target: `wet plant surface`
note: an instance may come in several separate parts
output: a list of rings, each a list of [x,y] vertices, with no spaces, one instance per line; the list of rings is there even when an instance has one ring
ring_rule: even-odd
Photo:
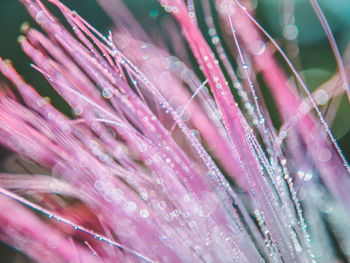
[[[176,1],[86,1],[83,6],[77,1],[57,1],[21,0],[22,5],[15,1],[0,1],[1,35],[6,36],[0,52],[0,142],[3,147],[0,180],[0,240],[19,252],[14,253],[4,246],[1,260],[9,262],[348,262],[350,257],[349,195],[349,124],[348,41],[349,22],[344,14],[350,7],[346,2],[340,1],[338,6],[312,0],[308,3],[300,1]]]

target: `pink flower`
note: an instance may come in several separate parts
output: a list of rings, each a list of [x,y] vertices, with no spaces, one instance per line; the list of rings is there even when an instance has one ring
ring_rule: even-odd
[[[284,57],[309,97],[303,98],[290,83],[274,56],[272,46],[282,52],[279,46],[257,23],[248,11],[237,1],[215,1],[223,24],[231,31],[240,78],[238,78],[230,60],[225,54],[220,37],[215,31],[209,2],[202,3],[213,46],[207,43],[197,23],[193,1],[171,0],[159,2],[176,20],[201,72],[191,67],[182,42],[176,32],[171,37],[182,45],[178,47],[178,58],[148,39],[120,1],[114,18],[117,27],[106,38],[81,17],[57,0],[50,0],[64,15],[74,33],[63,27],[39,0],[20,0],[46,33],[28,27],[19,41],[23,50],[33,61],[33,67],[41,73],[55,90],[72,108],[74,118],[68,117],[55,108],[22,79],[9,62],[0,58],[0,72],[12,83],[13,87],[4,86],[0,98],[0,143],[44,169],[40,174],[0,174],[0,239],[26,254],[37,262],[305,262],[337,260],[340,256],[333,251],[328,224],[335,233],[341,250],[346,256],[350,243],[348,222],[350,197],[349,167],[328,126],[306,86],[284,53]],[[273,126],[254,75],[256,71],[261,73],[276,102],[283,124],[279,130]],[[318,257],[319,250],[328,251],[329,256]],[[310,111],[313,105],[316,109],[319,119]],[[15,87],[20,97],[9,91]],[[102,6],[110,3],[102,0]]]

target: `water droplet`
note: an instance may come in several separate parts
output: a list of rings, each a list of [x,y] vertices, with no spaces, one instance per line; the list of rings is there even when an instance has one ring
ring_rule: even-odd
[[[311,172],[303,171],[298,171],[297,173],[300,179],[306,181],[308,181],[312,179],[313,175]]]
[[[135,211],[137,207],[137,204],[134,202],[128,202],[127,207],[128,211],[131,212]]]
[[[212,28],[209,28],[208,33],[211,37],[212,36],[216,35],[216,29],[214,27],[210,27]]]
[[[144,218],[147,218],[149,215],[149,211],[146,209],[141,209],[140,212],[140,216]]]
[[[145,192],[141,192],[140,195],[142,199],[146,201],[148,198],[148,194],[145,190]]]
[[[177,209],[176,209],[172,211],[172,215],[175,217],[178,217],[180,215],[180,211]]]
[[[292,40],[296,39],[299,33],[299,31],[296,25],[292,24],[285,26],[283,30],[283,36],[288,40]]]
[[[219,37],[215,36],[211,38],[211,41],[214,45],[219,43],[220,40]]]
[[[318,159],[323,162],[326,162],[330,160],[332,156],[331,150],[330,152],[327,148],[322,148],[319,153],[318,155]]]
[[[250,44],[250,48],[252,53],[258,56],[259,55],[263,54],[265,52],[266,46],[265,42],[264,42],[260,40],[255,40],[257,41],[254,41]]]
[[[102,92],[102,96],[107,99],[108,99],[112,98],[113,94],[113,92],[112,88],[108,87],[107,87],[105,88],[104,88]]]
[[[187,219],[188,218],[190,217],[190,213],[189,212],[185,212],[184,214],[183,212],[183,218]]]
[[[196,222],[195,221],[191,221],[190,223],[189,221],[189,225],[192,229],[193,228],[196,226]]]
[[[190,197],[187,193],[186,195],[184,195],[183,199],[185,199],[183,200],[187,202],[190,201]]]
[[[35,19],[39,24],[43,23],[45,20],[45,12],[42,10],[40,11],[36,14]]]
[[[74,114],[77,115],[81,115],[83,112],[83,108],[79,106],[78,106],[74,108]]]
[[[171,12],[172,11],[172,7],[168,5],[166,6],[164,7],[166,8],[164,8],[166,12]]]
[[[325,90],[321,89],[319,90],[317,90],[315,94],[315,99],[317,103],[321,105],[325,105],[327,102],[329,98],[328,94]]]

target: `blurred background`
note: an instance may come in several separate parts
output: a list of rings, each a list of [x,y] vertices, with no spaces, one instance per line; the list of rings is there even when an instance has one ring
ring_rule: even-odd
[[[288,50],[298,70],[302,72],[310,90],[314,90],[334,75],[337,70],[337,66],[330,46],[323,30],[308,0],[295,0],[293,5],[288,4],[288,1],[270,0],[252,0],[258,20],[263,26],[278,42],[284,50]],[[40,74],[29,66],[31,61],[25,56],[17,42],[17,38],[21,34],[20,29],[23,22],[29,22],[31,26],[38,28],[34,20],[30,18],[23,6],[16,0],[0,0],[0,56],[5,59],[10,58],[18,72],[44,96],[50,97],[53,104],[67,114],[71,114],[68,106],[59,98]],[[350,63],[350,56],[345,56],[350,40],[350,0],[329,1],[325,0],[318,0],[324,12],[335,36],[337,43],[346,63]],[[163,19],[167,16],[156,0],[124,0],[125,3],[141,23],[146,32],[151,33],[156,26],[161,27]],[[63,0],[65,4],[77,12],[105,35],[112,26],[112,22],[95,0]],[[341,100],[338,112],[331,128],[346,156],[350,160],[350,108],[344,95]],[[29,262],[24,256],[9,249],[0,243],[0,262]],[[0,159],[3,160],[8,153],[5,149],[0,149]],[[299,43],[296,47],[286,42],[290,39],[291,43]],[[195,0],[196,4],[202,0]]]

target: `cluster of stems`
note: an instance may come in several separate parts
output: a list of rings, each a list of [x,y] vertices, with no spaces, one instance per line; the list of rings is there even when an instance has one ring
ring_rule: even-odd
[[[40,0],[20,0],[43,31],[25,26],[18,43],[33,62],[32,68],[40,72],[51,86],[71,107],[73,116],[67,116],[52,105],[17,73],[10,61],[0,58],[0,72],[7,80],[0,83],[0,143],[35,168],[27,173],[0,173],[0,239],[37,262],[304,262],[333,262],[350,259],[350,190],[349,166],[314,98],[288,57],[276,42],[255,20],[252,4],[245,6],[237,0],[196,1],[172,0],[159,0],[159,4],[169,13],[168,23],[164,25],[174,46],[173,50],[167,49],[162,38],[150,39],[121,1],[115,1],[116,9],[108,10],[111,0],[99,0],[116,25],[105,37],[85,20],[58,0],[47,0],[62,13],[71,28],[65,28]],[[347,92],[348,84],[346,73],[327,22],[316,0],[311,0],[332,44],[339,66],[340,78],[344,88],[338,95]],[[275,102],[283,126],[277,127],[273,124],[257,79],[259,74]],[[293,85],[276,59],[276,53],[280,53],[297,84]],[[198,9],[204,14],[205,29],[198,27]]]

